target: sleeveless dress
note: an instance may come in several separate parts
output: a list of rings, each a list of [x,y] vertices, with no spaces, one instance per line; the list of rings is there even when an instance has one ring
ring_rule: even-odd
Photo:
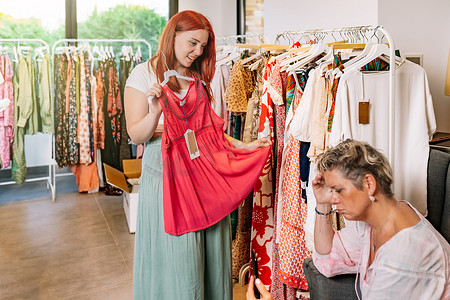
[[[251,150],[233,147],[231,143],[226,139],[223,129],[224,122],[212,109],[205,89],[200,80],[196,79],[190,85],[185,98],[181,99],[170,90],[167,86],[163,86],[163,94],[159,99],[164,115],[164,127],[161,146],[163,162],[163,196],[165,231],[170,234],[179,235],[207,228],[221,220],[237,208],[252,190],[259,177],[272,147],[259,148]],[[199,158],[191,159],[188,150],[184,135],[188,128],[194,131],[200,154]]]

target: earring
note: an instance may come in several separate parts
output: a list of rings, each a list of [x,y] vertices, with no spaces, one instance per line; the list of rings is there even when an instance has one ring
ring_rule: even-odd
[[[372,203],[375,201],[375,197],[373,195],[369,195],[369,198]]]

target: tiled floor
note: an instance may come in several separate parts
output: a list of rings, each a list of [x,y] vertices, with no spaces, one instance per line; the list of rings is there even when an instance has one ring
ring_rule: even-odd
[[[70,193],[58,194],[56,201],[52,202],[49,196],[33,198],[33,190],[29,190],[30,199],[7,203],[0,205],[0,299],[28,299],[81,299],[85,300],[94,299],[123,300],[132,299],[132,275],[134,235],[129,233],[123,209],[121,196],[107,196],[102,193],[88,194]],[[246,286],[234,285],[234,300],[245,299]],[[3,188],[0,192],[0,198],[6,195]]]

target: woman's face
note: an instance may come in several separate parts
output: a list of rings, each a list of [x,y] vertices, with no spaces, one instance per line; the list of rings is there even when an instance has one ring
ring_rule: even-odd
[[[195,59],[202,55],[203,51],[207,44],[209,35],[208,31],[203,29],[198,29],[200,30],[177,32],[176,35],[174,45],[174,50],[176,59],[174,68],[183,74],[186,68],[189,68]]]
[[[368,197],[368,192],[364,185],[362,190],[357,189],[349,179],[345,178],[340,170],[332,169],[334,170],[328,170],[324,172],[324,177],[326,185],[331,189],[331,204],[335,205],[339,213],[348,220],[364,220],[366,217],[366,210],[371,203]]]

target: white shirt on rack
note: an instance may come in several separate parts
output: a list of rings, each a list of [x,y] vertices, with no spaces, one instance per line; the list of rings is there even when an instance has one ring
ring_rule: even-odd
[[[394,162],[392,166],[394,174],[394,192],[397,199],[406,199],[420,212],[426,216],[427,210],[427,167],[429,151],[429,141],[436,129],[436,124],[434,110],[425,70],[420,66],[409,61],[405,62],[395,69],[395,111]],[[344,73],[340,80],[336,98],[335,111],[330,139],[330,146],[335,145],[344,140],[350,138],[367,142],[388,156],[389,146],[389,72],[363,72],[356,71]],[[359,124],[358,117],[358,101],[370,101],[369,124]]]

